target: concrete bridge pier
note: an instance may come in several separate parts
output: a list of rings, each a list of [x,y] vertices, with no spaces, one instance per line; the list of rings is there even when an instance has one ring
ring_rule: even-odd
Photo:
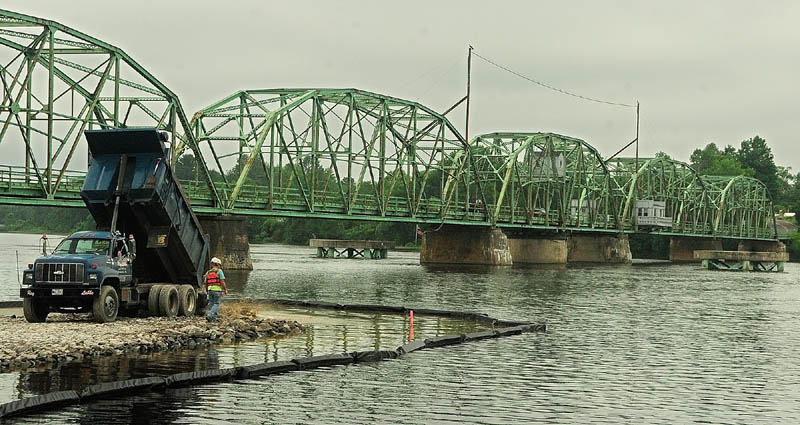
[[[737,250],[739,251],[762,252],[786,252],[786,245],[779,241],[750,240],[741,240],[738,245]]]
[[[631,264],[632,258],[627,235],[577,234],[567,236],[562,233],[554,234],[516,235],[509,237],[500,229],[464,226],[444,226],[438,231],[428,231],[423,234],[420,258],[420,264],[465,264],[506,266],[515,264],[565,264],[569,262],[624,264]]]
[[[567,237],[563,235],[559,236],[538,235],[536,236],[516,236],[508,238],[508,243],[510,250],[512,259],[515,264],[566,264],[568,256]]]
[[[699,237],[684,237],[674,236],[670,238],[669,259],[672,262],[700,262],[700,260],[694,258],[694,250],[722,250],[722,242],[720,239]]]
[[[201,226],[204,232],[209,235],[210,241],[210,257],[219,257],[223,264],[223,269],[238,270],[252,270],[253,267],[249,249],[249,241],[245,227],[244,218],[228,216],[198,216]]]
[[[567,261],[571,263],[576,262],[629,264],[633,261],[628,238],[626,234],[610,235],[572,234],[567,241],[567,248],[568,250]]]
[[[437,231],[426,231],[422,237],[420,264],[462,264],[504,266],[512,265],[512,257],[507,238],[501,229],[467,226],[444,226]]]

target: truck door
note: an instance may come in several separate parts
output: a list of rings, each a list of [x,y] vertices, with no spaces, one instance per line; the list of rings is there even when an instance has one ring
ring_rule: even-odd
[[[112,263],[112,268],[117,271],[119,278],[121,284],[128,284],[132,282],[132,257],[128,247],[124,240],[125,239],[114,239],[114,245]]]

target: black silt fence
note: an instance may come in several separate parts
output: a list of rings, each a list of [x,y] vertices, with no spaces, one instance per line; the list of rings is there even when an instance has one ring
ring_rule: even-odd
[[[412,341],[393,350],[358,351],[349,353],[338,353],[222,369],[212,369],[179,373],[167,376],[142,378],[108,382],[91,385],[80,391],[60,391],[13,401],[0,405],[0,418],[40,412],[63,406],[90,402],[94,400],[136,395],[152,391],[229,381],[250,379],[302,370],[395,359],[419,350],[443,347],[462,343],[509,336],[530,332],[545,332],[547,324],[499,320],[482,313],[427,309],[417,309],[404,307],[356,304],[349,305],[326,302],[315,302],[279,299],[260,299],[251,301],[267,302],[290,306],[331,309],[346,311],[360,311],[398,313],[413,311],[417,314],[442,316],[476,321],[496,326],[505,326],[500,328],[457,335],[447,335]]]

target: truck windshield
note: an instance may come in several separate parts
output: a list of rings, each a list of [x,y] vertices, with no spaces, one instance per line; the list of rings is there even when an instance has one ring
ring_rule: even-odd
[[[106,239],[66,239],[59,244],[53,253],[60,254],[94,254],[98,255],[107,254],[110,246],[110,241]]]

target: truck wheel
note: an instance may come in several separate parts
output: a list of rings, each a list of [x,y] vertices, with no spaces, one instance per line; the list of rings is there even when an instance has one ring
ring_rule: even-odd
[[[194,288],[190,285],[180,285],[178,289],[179,306],[178,315],[183,316],[192,316],[195,314],[197,303],[197,294]]]
[[[203,291],[202,292],[198,291],[197,304],[196,311],[195,311],[197,315],[203,315],[208,305],[208,299],[207,292]]]
[[[95,297],[92,310],[95,321],[103,323],[113,322],[117,317],[119,309],[119,295],[114,287],[107,285],[103,285],[98,296]]]
[[[159,316],[159,295],[164,285],[153,285],[150,289],[148,296],[148,310],[151,316]]]
[[[45,322],[49,312],[48,306],[43,301],[30,298],[24,298],[23,303],[23,310],[25,319],[31,323],[38,323]]]
[[[169,317],[176,317],[178,312],[179,304],[178,290],[175,285],[166,285],[160,290],[159,297],[159,311],[162,316]]]

